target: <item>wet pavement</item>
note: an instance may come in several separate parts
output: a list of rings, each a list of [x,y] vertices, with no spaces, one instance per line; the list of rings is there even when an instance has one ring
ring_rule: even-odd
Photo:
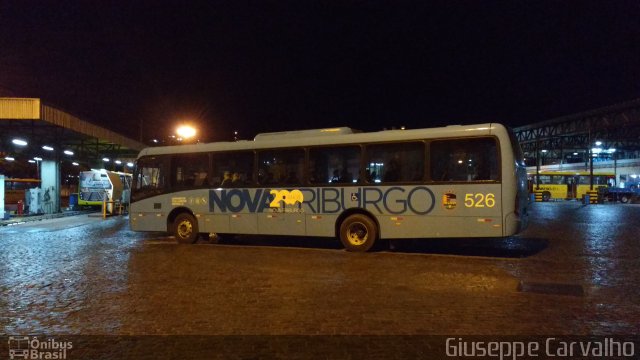
[[[126,218],[116,217],[105,220],[85,215],[0,227],[0,330],[2,334],[215,335],[536,335],[640,334],[640,205],[609,204],[585,206],[575,202],[532,204],[530,228],[520,235],[504,239],[445,239],[391,242],[393,250],[362,254],[343,251],[335,239],[241,237],[221,244],[177,245],[171,238],[159,233],[130,232]]]

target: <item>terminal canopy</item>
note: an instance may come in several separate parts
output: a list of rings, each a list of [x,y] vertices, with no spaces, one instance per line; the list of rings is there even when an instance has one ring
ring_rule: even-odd
[[[131,162],[145,145],[115,132],[93,124],[57,108],[44,104],[39,98],[0,98],[0,173],[10,177],[33,177],[33,164],[43,160],[54,160],[59,161],[63,169],[77,167],[74,172],[94,167],[105,167],[112,170],[129,171]]]

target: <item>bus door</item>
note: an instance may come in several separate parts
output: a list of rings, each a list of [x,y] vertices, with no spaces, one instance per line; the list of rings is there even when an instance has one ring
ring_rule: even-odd
[[[273,189],[269,191],[273,197],[268,211],[258,216],[258,228],[260,234],[276,234],[299,235],[305,235],[306,231],[305,220],[305,214],[301,211],[301,207],[303,196],[301,192],[296,189],[292,190],[284,189]]]

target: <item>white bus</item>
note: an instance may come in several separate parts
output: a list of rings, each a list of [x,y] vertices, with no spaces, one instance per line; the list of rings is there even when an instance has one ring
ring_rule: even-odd
[[[194,243],[200,234],[248,234],[338,237],[348,251],[367,251],[380,239],[436,238],[443,237],[506,237],[520,232],[527,225],[527,176],[520,148],[511,131],[498,123],[463,126],[458,125],[439,128],[358,133],[348,128],[339,128],[260,134],[252,141],[227,142],[146,148],[140,152],[133,179],[130,214],[131,229],[138,231],[165,231],[173,234],[180,243]]]

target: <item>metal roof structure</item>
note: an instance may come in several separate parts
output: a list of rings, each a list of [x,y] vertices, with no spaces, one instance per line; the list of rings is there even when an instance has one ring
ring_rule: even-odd
[[[544,150],[544,156],[549,162],[558,161],[579,161],[588,158],[588,154],[596,145],[596,141],[600,142],[599,146],[603,149],[614,149],[619,155],[615,155],[620,159],[628,156],[635,157],[640,150],[640,98],[633,100],[597,109],[545,121],[513,129],[527,159],[536,159]]]
[[[139,151],[143,149],[146,145],[104,128],[83,120],[69,113],[49,105],[44,104],[39,98],[0,98],[0,173],[17,172],[21,171],[19,164],[23,164],[35,157],[50,160],[59,160],[63,165],[75,162],[85,168],[102,166],[105,157],[112,161],[119,159],[123,164],[135,158]],[[26,141],[26,145],[15,144],[14,139]],[[73,152],[73,156],[65,154],[65,150]],[[115,168],[116,164],[112,164],[107,168]],[[21,174],[7,174],[15,176],[25,176]],[[10,161],[5,158],[15,159]]]

